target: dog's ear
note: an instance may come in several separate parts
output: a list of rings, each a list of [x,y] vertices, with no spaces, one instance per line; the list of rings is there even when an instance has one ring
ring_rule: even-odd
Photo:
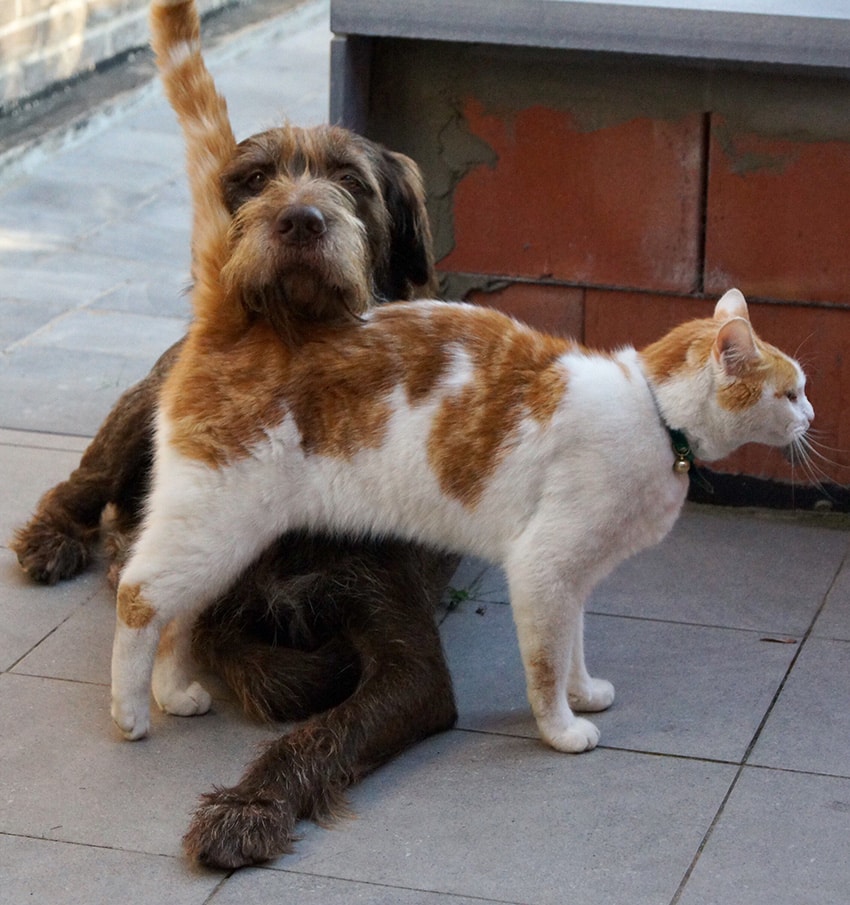
[[[436,288],[432,237],[425,202],[425,193],[420,170],[414,161],[404,155],[382,148],[379,171],[386,206],[390,219],[390,234],[389,251],[384,273],[377,288],[380,295],[389,300],[406,300],[432,296]]]

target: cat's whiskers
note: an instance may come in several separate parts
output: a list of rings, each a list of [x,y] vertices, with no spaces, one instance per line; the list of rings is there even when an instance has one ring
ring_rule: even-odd
[[[826,469],[839,469],[850,470],[850,466],[841,464],[823,453],[820,449],[825,449],[837,452],[844,451],[823,445],[811,434],[816,433],[810,430],[793,440],[787,448],[788,456],[792,471],[792,485],[796,486],[794,471],[799,468],[809,483],[815,487],[829,499],[833,499],[825,486],[836,481]]]

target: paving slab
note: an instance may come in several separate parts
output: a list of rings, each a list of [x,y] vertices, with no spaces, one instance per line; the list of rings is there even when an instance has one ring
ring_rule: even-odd
[[[84,236],[102,223],[116,220],[128,215],[145,200],[152,188],[137,184],[131,179],[113,179],[107,166],[95,173],[90,160],[87,167],[83,164],[77,167],[65,166],[67,179],[51,168],[31,180],[2,192],[4,213],[0,217],[3,229],[4,245],[4,263],[9,261],[8,255],[16,249],[15,240],[23,240],[25,249],[33,243],[60,242],[67,243],[73,238]],[[150,185],[164,181],[164,176]]]
[[[5,297],[0,300],[0,347],[5,348],[23,339],[66,311],[66,304],[58,300],[52,300],[43,297],[36,300],[25,300]]]
[[[69,449],[56,449],[34,448],[26,444],[26,435],[4,431],[0,433],[0,463],[3,479],[0,483],[0,546],[7,545],[15,529],[28,520],[41,495],[57,482],[66,478],[79,461],[80,452]],[[82,445],[78,440],[75,445]]]
[[[55,905],[111,905],[121,902],[136,905],[204,905],[221,882],[221,878],[211,873],[187,871],[182,860],[115,850],[108,847],[99,848],[32,838],[0,835],[0,862],[3,866],[2,902],[12,905],[28,902]]]
[[[52,588],[36,584],[28,579],[18,565],[15,555],[7,549],[0,549],[0,670],[10,669],[49,637],[76,611],[99,592],[102,586],[102,577],[88,575]]]
[[[850,641],[808,638],[754,748],[750,763],[785,769],[836,775],[850,778],[850,707],[847,700],[850,687]]]
[[[661,544],[630,559],[596,588],[588,607],[594,612],[799,635],[809,628],[849,551],[850,539],[846,531],[814,526],[810,522],[704,506],[692,506]]]
[[[506,905],[506,899],[494,900],[437,893],[372,883],[362,883],[327,877],[304,876],[290,871],[256,869],[241,872],[229,880],[215,898],[215,905],[243,905],[245,901],[259,903],[296,902],[300,905]]]
[[[813,631],[814,636],[850,641],[850,558],[847,559],[828,594],[825,604],[814,626]]]
[[[618,618],[590,614],[586,619],[586,656],[592,673],[613,681],[618,695],[611,710],[589,716],[601,730],[601,746],[736,762],[741,762],[785,675],[797,647],[793,644],[767,643],[757,633],[646,620]],[[534,738],[539,736],[527,702],[524,677],[511,613],[506,605],[464,604],[444,620],[442,632],[457,694],[461,728]]]
[[[629,905],[670,902],[734,776],[733,766],[607,750],[579,756],[565,755],[526,740],[455,731],[427,740],[362,783],[351,796],[358,820],[328,832],[309,825],[295,854],[272,865],[302,873],[530,905],[560,905],[567,901],[606,905],[620,901],[627,888]]]
[[[32,589],[35,600],[31,601],[30,609],[40,613],[43,608],[55,608],[54,596],[81,600],[55,628],[27,653],[19,658],[11,671],[16,674],[58,679],[92,684],[109,685],[111,654],[115,622],[115,596],[107,583],[104,568],[94,567],[82,575],[51,588],[35,585],[22,574],[17,584],[20,590]],[[21,598],[31,596],[24,593]]]
[[[846,905],[850,888],[850,861],[847,857],[847,836],[850,829],[850,780],[777,771],[746,769],[736,786],[689,880],[678,905],[730,905],[734,903],[759,905]]]
[[[86,845],[180,857],[180,841],[199,795],[213,785],[234,783],[260,742],[281,732],[247,722],[230,703],[217,701],[213,713],[193,718],[172,717],[155,711],[150,738],[134,744],[121,739],[109,716],[109,686],[6,673],[0,675],[0,726],[16,728],[0,734],[0,833],[75,842]],[[108,650],[81,648],[77,656],[108,660]]]
[[[0,381],[6,392],[0,395],[0,424],[13,429],[93,436],[120,394],[147,374],[155,359],[132,357],[122,353],[110,354],[50,347],[21,346],[14,354],[0,358]],[[45,489],[51,485],[45,480]]]

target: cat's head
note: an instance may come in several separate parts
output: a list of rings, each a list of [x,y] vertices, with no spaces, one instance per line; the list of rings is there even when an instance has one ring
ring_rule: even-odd
[[[751,325],[745,299],[737,289],[731,289],[718,301],[712,318],[693,321],[681,325],[642,352],[642,358],[664,419],[669,426],[684,431],[695,455],[704,460],[721,458],[745,443],[756,442],[779,447],[800,447],[815,413],[805,394],[805,375],[798,363],[775,347],[758,338]]]

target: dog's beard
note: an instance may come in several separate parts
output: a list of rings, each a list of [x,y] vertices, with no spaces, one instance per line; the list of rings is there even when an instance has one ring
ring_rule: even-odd
[[[355,229],[350,223],[345,230],[329,232],[316,242],[301,246],[287,246],[269,235],[268,231],[234,221],[232,252],[221,273],[223,289],[239,299],[247,313],[266,319],[281,337],[289,342],[295,340],[303,328],[313,323],[332,323],[356,318],[374,304],[373,263],[365,232],[357,220]],[[333,240],[341,234],[346,241]]]
[[[304,269],[299,271],[291,271],[281,276],[279,280],[262,285],[243,287],[241,294],[242,303],[248,313],[257,315],[268,321],[278,334],[289,342],[295,342],[301,331],[307,326],[314,323],[338,323],[345,320],[355,320],[370,306],[371,292],[363,294],[352,292],[351,287],[331,287],[310,270]]]

